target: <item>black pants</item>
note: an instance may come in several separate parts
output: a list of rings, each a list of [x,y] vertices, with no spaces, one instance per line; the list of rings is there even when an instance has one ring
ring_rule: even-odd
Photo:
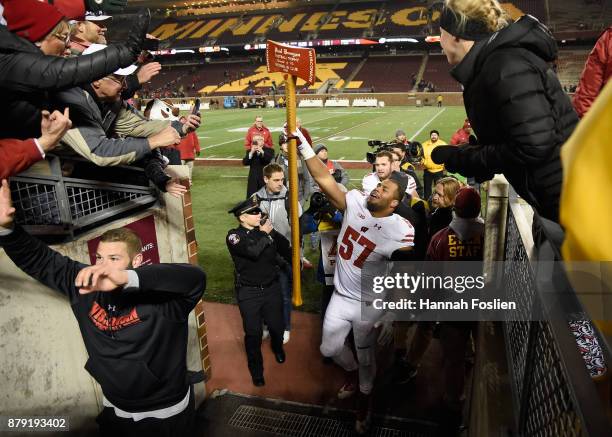
[[[270,333],[272,351],[277,352],[282,351],[284,327],[283,314],[283,300],[280,284],[277,280],[265,288],[243,286],[237,289],[237,300],[243,322],[245,335],[244,339],[249,371],[254,378],[263,376],[263,359],[261,351],[262,337],[262,325],[265,321]]]
[[[191,436],[195,434],[195,420],[196,414],[193,387],[191,387],[189,404],[183,412],[165,419],[148,418],[137,421],[116,416],[113,408],[109,407],[105,407],[99,415],[96,420],[99,426],[100,437],[147,437],[151,436],[168,437],[176,437]]]
[[[427,171],[429,170],[424,170],[423,176],[424,184],[424,196],[425,200],[429,200],[431,196],[432,192],[432,185],[435,185],[439,179],[441,179],[444,175],[444,171],[434,172],[434,173]]]

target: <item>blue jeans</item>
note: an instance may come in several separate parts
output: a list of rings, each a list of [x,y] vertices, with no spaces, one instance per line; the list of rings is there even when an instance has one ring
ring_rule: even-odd
[[[283,299],[283,317],[285,326],[284,330],[290,331],[290,325],[292,306],[292,275],[291,271],[281,270],[279,276],[279,280],[281,287]]]

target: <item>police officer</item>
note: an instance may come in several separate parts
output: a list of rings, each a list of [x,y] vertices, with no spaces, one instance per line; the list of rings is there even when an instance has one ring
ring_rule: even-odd
[[[245,346],[249,369],[255,386],[265,386],[263,374],[263,360],[261,352],[262,334],[262,325],[265,321],[270,333],[272,350],[278,363],[286,361],[283,346],[284,323],[283,318],[283,301],[279,278],[280,268],[286,263],[290,263],[291,255],[289,243],[285,237],[273,229],[270,220],[266,218],[263,224],[258,197],[254,195],[229,210],[238,218],[239,226],[229,231],[226,239],[226,243],[235,265],[235,280],[236,294],[245,333]]]

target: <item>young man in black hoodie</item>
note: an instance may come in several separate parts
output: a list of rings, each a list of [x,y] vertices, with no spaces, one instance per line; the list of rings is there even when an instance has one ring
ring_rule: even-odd
[[[141,242],[136,234],[124,228],[110,230],[103,234],[96,252],[96,265],[88,266],[61,255],[13,224],[14,213],[8,183],[4,180],[0,189],[0,245],[19,268],[45,285],[67,296],[77,320],[89,357],[84,367],[102,387],[104,408],[97,419],[102,436],[190,436],[194,417],[194,398],[188,377],[186,361],[188,330],[188,315],[201,297],[205,288],[205,275],[201,268],[186,264],[172,264],[142,265]]]

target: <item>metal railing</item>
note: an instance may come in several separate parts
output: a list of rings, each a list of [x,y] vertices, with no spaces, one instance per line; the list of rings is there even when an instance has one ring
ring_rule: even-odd
[[[507,321],[502,324],[508,363],[515,421],[514,426],[516,433],[521,436],[612,436],[612,427],[605,408],[600,401],[595,385],[588,372],[568,323],[565,319],[561,297],[574,296],[568,279],[558,283],[559,272],[555,272],[555,283],[550,267],[546,268],[536,261],[559,261],[560,257],[557,249],[546,229],[557,225],[543,223],[524,202],[518,199],[512,187],[508,186],[507,206],[498,219],[499,238],[506,242],[502,253],[497,254],[499,260],[513,261],[505,264],[502,279],[509,291],[509,298],[516,301],[518,309],[525,320],[529,320],[531,314],[540,313],[540,321]],[[533,239],[532,222],[542,231],[536,245]],[[499,186],[508,183],[499,177],[493,181],[499,193]],[[612,363],[609,352],[604,346],[604,357],[607,363]],[[577,296],[572,305],[580,306]],[[599,336],[600,344],[606,345]]]
[[[109,180],[113,180],[113,174],[118,175],[117,180],[126,179],[132,183],[117,183],[66,177],[62,175],[60,159],[56,157],[50,157],[50,175],[30,172],[9,178],[13,203],[16,209],[15,222],[22,226],[31,234],[73,237],[80,232],[124,214],[147,208],[157,201],[155,190],[149,187],[142,169],[130,167],[108,167],[104,169]],[[125,177],[126,172],[134,177]]]

